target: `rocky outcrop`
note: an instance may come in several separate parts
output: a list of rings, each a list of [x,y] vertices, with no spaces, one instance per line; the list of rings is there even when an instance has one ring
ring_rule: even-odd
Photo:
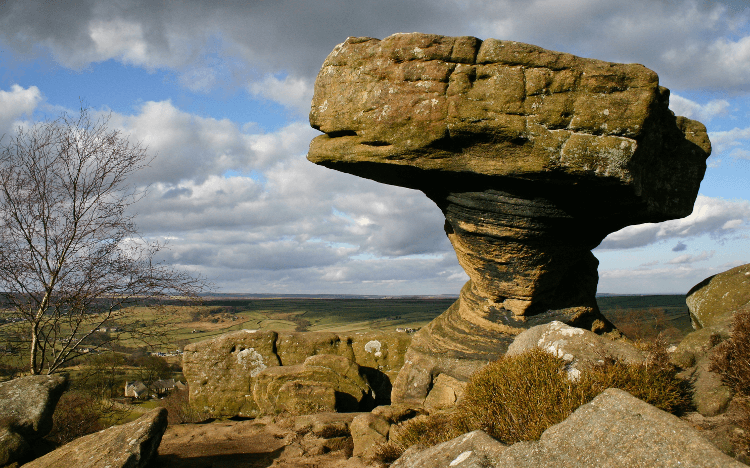
[[[68,385],[67,377],[62,375],[39,375],[20,378],[0,383],[0,466],[16,462],[24,461],[29,454],[33,443],[48,434],[52,428],[54,411],[60,397]]]
[[[157,408],[145,414],[133,422],[109,428],[77,439],[42,457],[38,458],[23,466],[27,468],[99,468],[103,467],[116,468],[139,468],[146,467],[151,459],[156,455],[162,437],[167,427],[167,410],[163,408]]]
[[[381,182],[421,190],[440,207],[446,217],[445,230],[469,279],[455,305],[415,335],[392,399],[421,403],[427,395],[413,388],[430,388],[432,380],[442,373],[463,381],[476,369],[503,354],[515,335],[527,328],[555,320],[602,333],[613,328],[599,312],[594,296],[598,280],[597,261],[590,252],[606,235],[628,225],[684,217],[691,212],[711,147],[703,124],[672,114],[668,108],[669,90],[659,86],[657,74],[641,65],[609,63],[551,51],[518,42],[412,33],[394,35],[384,39],[350,38],[332,51],[317,76],[309,123],[324,133],[311,142],[308,159],[314,163]]]
[[[256,398],[255,386],[262,373],[265,377],[299,374],[310,356],[327,355],[340,356],[357,365],[359,374],[367,381],[370,391],[364,402],[370,406],[389,403],[392,383],[403,364],[405,354],[411,338],[408,334],[392,332],[337,333],[321,332],[283,332],[243,330],[186,346],[183,358],[183,371],[189,383],[191,404],[210,412],[216,416],[239,416],[255,417],[274,407],[278,399],[260,404]],[[285,389],[290,391],[290,399],[281,405],[302,405],[317,402],[326,407],[343,404],[330,393],[333,387],[318,379],[314,389],[303,387],[314,382],[298,377],[283,377],[290,382]],[[289,373],[283,369],[273,369],[279,367],[303,366],[293,368]],[[268,394],[261,386],[256,395]],[[295,385],[294,381],[307,383],[303,386]]]
[[[371,390],[367,381],[360,373],[360,367],[344,356],[321,354],[308,357],[302,364],[270,367],[257,374],[253,387],[253,397],[261,412],[265,414],[272,414],[285,411],[295,414],[303,414],[319,412],[352,412],[360,409],[364,399],[371,397]]]
[[[546,467],[579,468],[596,466],[647,467],[653,468],[681,466],[738,468],[745,466],[721,452],[687,423],[636,398],[621,390],[607,389],[589,403],[580,407],[564,421],[547,429],[538,441],[522,442],[507,446],[478,431],[470,433],[426,450],[410,449],[391,466],[395,468],[491,467],[502,468]]]
[[[697,411],[703,416],[710,417],[725,413],[735,393],[721,381],[721,377],[711,369],[711,364],[716,347],[730,336],[733,319],[738,312],[750,310],[750,263],[729,270],[705,279],[691,289],[686,299],[690,314],[692,325],[697,330],[689,334],[680,342],[671,358],[673,363],[685,370],[680,376],[691,380],[694,388],[693,402]]]
[[[686,300],[690,313],[692,325],[697,330],[707,327],[716,326],[726,328],[731,321],[732,315],[739,308],[750,303],[750,264],[745,264],[705,279],[696,285],[689,291]]]

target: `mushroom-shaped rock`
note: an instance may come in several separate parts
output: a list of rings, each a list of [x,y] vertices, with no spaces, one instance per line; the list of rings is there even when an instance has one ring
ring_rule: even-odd
[[[461,379],[480,365],[503,354],[513,337],[524,329],[555,320],[602,333],[613,328],[600,313],[595,301],[598,262],[590,251],[610,233],[628,225],[685,217],[691,212],[711,149],[704,125],[673,114],[668,108],[669,90],[660,86],[656,73],[640,65],[612,63],[551,51],[518,42],[414,33],[393,35],[385,39],[350,38],[334,48],[317,76],[309,123],[324,133],[311,141],[308,159],[316,164],[382,182],[420,190],[436,203],[446,217],[445,230],[470,280],[453,306],[415,336],[394,389],[394,401],[420,401],[439,372]]]

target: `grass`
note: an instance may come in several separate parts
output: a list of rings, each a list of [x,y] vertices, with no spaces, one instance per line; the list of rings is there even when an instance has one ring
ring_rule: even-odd
[[[547,428],[561,422],[580,406],[589,402],[605,389],[612,387],[619,388],[663,410],[678,414],[690,409],[691,399],[690,388],[676,376],[676,370],[666,361],[663,348],[655,348],[651,360],[644,365],[628,364],[611,359],[582,372],[577,380],[570,380],[567,370],[568,362],[539,349],[533,349],[519,355],[503,358],[488,365],[473,375],[466,389],[463,399],[453,413],[431,415],[402,423],[378,453],[378,461],[388,462],[414,444],[429,446],[449,440],[461,434],[480,429],[501,442],[511,444],[521,441],[537,440]]]
[[[161,331],[164,335],[153,351],[169,351],[180,348],[186,344],[215,337],[228,332],[244,329],[256,329],[282,331],[322,331],[350,333],[375,330],[391,331],[398,327],[421,328],[449,307],[455,299],[451,298],[339,299],[237,299],[208,299],[202,305],[181,306],[173,304],[158,312],[145,307],[131,307],[116,320],[126,324],[141,323],[145,328],[152,327]],[[662,322],[678,331],[679,336],[684,335],[690,327],[684,295],[666,296],[609,296],[597,298],[603,314],[617,325],[623,328],[652,319],[652,309],[657,308],[663,312]],[[144,344],[131,335],[123,334],[120,345],[134,349]],[[13,324],[0,324],[0,344],[7,340]],[[0,311],[0,319],[4,318],[5,312]],[[646,330],[654,327],[640,327]],[[650,338],[637,336],[633,338]]]

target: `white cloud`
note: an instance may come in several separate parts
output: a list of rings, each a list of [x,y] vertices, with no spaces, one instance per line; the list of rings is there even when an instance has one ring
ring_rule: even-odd
[[[252,133],[253,126],[245,128],[227,119],[217,119],[193,115],[180,110],[168,101],[143,103],[137,115],[113,114],[111,123],[119,127],[135,140],[143,142],[152,154],[158,155],[147,170],[137,176],[140,183],[162,182],[167,183],[177,183],[182,180],[202,180],[211,175],[218,175],[230,171],[262,170],[282,160],[305,153],[312,137],[319,133],[302,123],[293,123],[273,133]]]
[[[703,105],[675,94],[671,94],[670,99],[670,108],[676,115],[704,121],[709,121],[714,117],[721,115],[726,114],[730,106],[728,101],[721,99],[713,100]]]
[[[684,294],[693,286],[707,277],[727,269],[714,266],[697,268],[689,264],[681,264],[655,268],[617,269],[600,269],[599,278],[598,292],[611,293],[618,293],[663,294],[667,293]]]
[[[731,130],[723,131],[709,132],[709,137],[712,143],[713,153],[717,155],[725,153],[733,149],[736,151],[739,150],[739,153],[733,153],[742,157],[742,153],[746,150],[737,147],[743,145],[743,140],[750,140],[750,127],[742,128],[735,127]]]
[[[27,89],[15,84],[11,86],[9,91],[0,90],[0,135],[14,131],[19,124],[18,119],[25,115],[30,117],[31,115],[43,99],[41,92],[36,86],[30,86]]]
[[[148,45],[144,37],[144,32],[141,24],[118,18],[110,21],[94,20],[89,23],[89,35],[93,43],[94,52],[97,61],[113,58],[121,58],[124,62],[139,65],[145,65],[149,63]]]
[[[280,103],[285,106],[293,109],[306,117],[310,110],[310,104],[313,94],[313,86],[311,82],[303,78],[295,78],[288,75],[282,79],[272,75],[267,75],[262,81],[252,83],[248,85],[248,90],[254,95]]]
[[[639,247],[670,239],[679,239],[699,236],[706,234],[715,238],[719,238],[735,234],[740,229],[750,220],[750,202],[745,200],[727,200],[719,198],[712,198],[698,195],[692,214],[681,219],[667,221],[662,223],[651,223],[629,226],[611,234],[605,238],[597,249],[603,250],[614,249],[625,249]]]
[[[97,0],[76,1],[76,9],[59,2],[31,2],[18,0],[7,2],[0,15],[0,38],[17,50],[31,52],[34,46],[47,48],[58,62],[78,70],[93,62],[113,59],[148,68],[170,68],[186,75],[180,79],[193,89],[214,86],[219,82],[206,67],[217,69],[226,66],[244,75],[244,84],[258,76],[282,74],[311,82],[326,55],[348,36],[369,36],[381,38],[394,33],[415,31],[516,40],[602,59],[643,63],[659,72],[667,86],[708,86],[747,90],[750,85],[750,37],[747,33],[747,5],[726,8],[732,2],[699,2],[695,0],[633,0],[625,3],[606,0],[468,0],[351,2],[303,2],[284,0],[269,2],[243,2],[186,0],[182,2],[151,2],[144,0],[126,0],[114,3]],[[215,64],[209,57],[220,57],[222,64]],[[291,97],[275,93],[270,99]],[[234,72],[220,69],[219,74]]]
[[[701,261],[707,260],[714,256],[715,252],[713,250],[710,252],[704,251],[697,255],[684,254],[674,258],[666,262],[668,264],[689,264]]]

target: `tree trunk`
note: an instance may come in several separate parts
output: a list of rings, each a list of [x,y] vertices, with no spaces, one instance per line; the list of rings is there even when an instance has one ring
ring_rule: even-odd
[[[38,331],[38,325],[36,322],[32,327],[31,335],[30,356],[30,371],[33,376],[39,374],[39,370],[37,368],[37,359],[38,337],[37,333]]]

